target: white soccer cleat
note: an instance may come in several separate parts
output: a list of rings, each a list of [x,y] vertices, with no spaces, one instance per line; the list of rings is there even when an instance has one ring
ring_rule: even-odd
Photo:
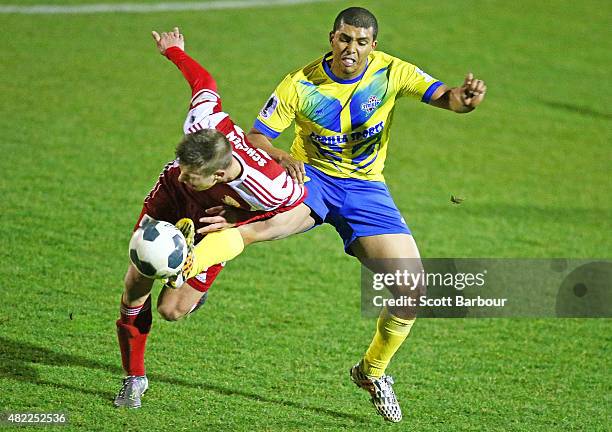
[[[137,408],[141,408],[141,398],[148,388],[148,380],[146,376],[129,376],[123,379],[123,384],[114,401],[114,407]]]
[[[351,380],[359,387],[369,392],[371,396],[371,401],[375,408],[378,414],[382,416],[385,420],[392,422],[400,422],[402,419],[402,412],[392,386],[394,382],[391,376],[384,375],[379,378],[369,377],[361,371],[360,362],[351,368],[350,373]]]

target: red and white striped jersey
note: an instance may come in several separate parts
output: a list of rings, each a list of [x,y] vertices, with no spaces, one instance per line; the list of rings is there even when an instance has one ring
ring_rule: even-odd
[[[238,178],[226,184],[218,184],[207,191],[213,195],[219,195],[217,189],[230,189],[235,193],[227,193],[228,198],[223,203],[256,211],[270,211],[295,207],[305,199],[306,191],[303,185],[295,183],[285,170],[264,151],[250,145],[242,129],[233,123],[229,115],[222,110],[221,99],[216,90],[216,82],[206,70],[179,48],[173,47],[166,50],[166,55],[180,69],[192,88],[192,97],[188,113],[183,128],[185,134],[192,133],[205,128],[216,129],[225,135],[232,145],[234,158],[240,163],[242,170]]]
[[[204,226],[199,219],[208,216],[206,209],[221,205],[230,206],[235,209],[232,212],[232,222],[237,225],[241,225],[272,217],[277,214],[287,211],[299,204],[301,200],[290,206],[283,206],[272,209],[268,207],[260,210],[254,210],[252,205],[241,196],[239,188],[232,187],[228,184],[218,184],[207,190],[197,191],[179,181],[180,169],[178,161],[174,160],[167,164],[162,171],[156,184],[145,199],[143,213],[157,220],[163,220],[174,224],[181,218],[186,217],[191,218],[198,229]],[[196,242],[202,237],[197,233]]]

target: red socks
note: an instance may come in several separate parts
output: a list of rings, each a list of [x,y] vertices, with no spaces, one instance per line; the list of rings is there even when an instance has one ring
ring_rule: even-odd
[[[128,376],[141,376],[145,375],[144,359],[146,340],[152,323],[151,298],[150,295],[142,306],[130,307],[124,305],[122,300],[120,311],[121,315],[120,319],[116,321],[118,338],[121,353],[123,368]]]

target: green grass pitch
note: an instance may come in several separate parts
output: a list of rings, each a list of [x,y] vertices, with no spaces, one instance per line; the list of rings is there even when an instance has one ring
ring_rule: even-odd
[[[0,15],[2,36],[0,70],[0,131],[0,409],[14,411],[61,411],[69,413],[71,430],[346,430],[467,431],[610,430],[611,398],[611,320],[557,319],[420,320],[389,368],[405,414],[401,425],[384,425],[365,396],[348,379],[347,370],[365,351],[373,333],[374,320],[360,318],[359,264],[343,253],[340,240],[328,225],[284,241],[254,246],[226,268],[213,287],[206,307],[180,323],[164,323],[155,312],[146,361],[151,384],[140,411],[118,411],[111,406],[122,375],[115,330],[130,233],[144,198],[179,139],[189,91],[178,70],[155,51],[149,32],[179,25],[186,36],[188,52],[207,66],[217,79],[225,108],[245,130],[282,76],[327,50],[327,35],[336,12],[352,3],[341,1],[309,5],[193,12],[72,15]],[[488,98],[477,112],[462,117],[402,99],[395,113],[386,177],[395,199],[413,231],[424,257],[530,257],[609,258],[612,227],[610,41],[608,26],[612,12],[609,1],[419,2],[363,0],[380,21],[379,49],[409,60],[451,85],[458,85],[469,70],[488,82]],[[449,203],[451,193],[466,199],[460,206]],[[289,130],[278,144],[287,149],[292,134]],[[3,0],[1,4],[37,4],[33,1]]]

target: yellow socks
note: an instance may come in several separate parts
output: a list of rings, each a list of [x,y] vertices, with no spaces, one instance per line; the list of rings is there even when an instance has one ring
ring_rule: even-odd
[[[363,373],[371,377],[380,378],[383,374],[392,357],[407,337],[415,320],[416,319],[402,319],[391,315],[385,306],[381,312],[377,322],[377,329],[373,339],[362,361],[362,369]]]
[[[193,248],[193,257],[194,263],[185,280],[196,275],[212,265],[231,260],[240,254],[244,248],[244,243],[241,234],[237,228],[232,228],[208,234]]]

